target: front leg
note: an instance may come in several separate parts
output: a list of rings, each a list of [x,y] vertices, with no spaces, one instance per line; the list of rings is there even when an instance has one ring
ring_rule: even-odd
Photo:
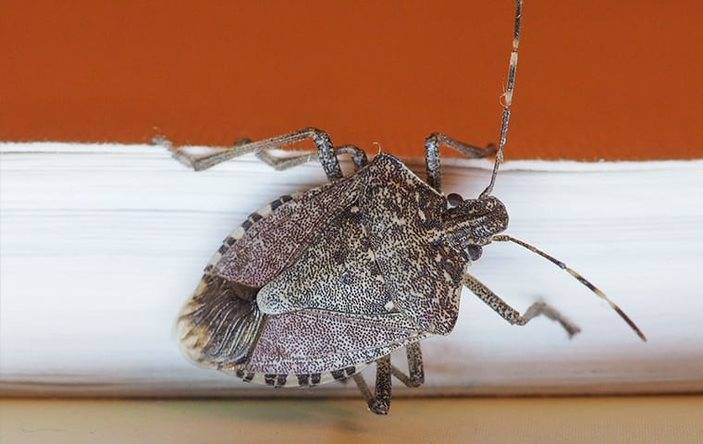
[[[521,326],[525,325],[532,319],[539,315],[543,315],[559,323],[566,331],[570,338],[581,331],[579,327],[574,324],[554,308],[543,302],[537,302],[530,306],[523,316],[518,311],[511,307],[491,290],[473,276],[466,274],[463,278],[463,284],[502,317],[511,324]]]

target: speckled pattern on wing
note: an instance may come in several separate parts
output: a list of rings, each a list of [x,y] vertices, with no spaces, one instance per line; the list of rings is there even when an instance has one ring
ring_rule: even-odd
[[[378,320],[320,310],[306,309],[280,315],[267,316],[258,342],[246,366],[248,370],[267,373],[317,373],[374,361],[406,343],[418,338],[418,333],[411,330],[386,326]]]
[[[269,314],[279,314],[300,309],[321,309],[344,313],[382,316],[391,313],[397,325],[445,335],[450,332],[456,320],[464,259],[455,252],[444,247],[441,241],[441,214],[446,208],[446,200],[428,187],[399,161],[391,156],[381,155],[366,169],[358,173],[363,188],[358,199],[352,202],[325,227],[291,266],[260,290],[257,299],[260,309]],[[379,325],[389,321],[379,318]]]
[[[371,247],[371,243],[366,229],[361,222],[361,210],[357,202],[352,202],[349,206],[339,213],[317,236],[306,250],[284,271],[260,290],[257,296],[257,302],[260,309],[266,314],[279,314],[303,308],[314,308],[349,314],[384,315],[389,312],[384,306],[393,298],[387,288]]]
[[[276,208],[271,214],[249,227],[241,239],[231,246],[215,266],[215,274],[230,280],[254,287],[262,287],[288,265],[303,250],[309,245],[332,217],[354,199],[357,190],[351,182],[357,180],[355,175],[310,190]]]
[[[411,320],[422,331],[437,334],[447,334],[451,332],[458,316],[462,274],[467,261],[458,252],[447,247],[443,239],[442,215],[447,210],[447,201],[416,176],[399,160],[390,156],[382,156],[375,164],[376,172],[372,175],[363,195],[362,221],[367,230],[376,259],[386,283],[393,296],[395,309]]]

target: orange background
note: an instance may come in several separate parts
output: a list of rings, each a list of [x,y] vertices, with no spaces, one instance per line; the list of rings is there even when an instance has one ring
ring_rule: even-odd
[[[375,140],[387,151],[410,156],[421,156],[424,136],[438,130],[480,145],[496,140],[499,123],[499,99],[506,76],[512,29],[513,6],[510,1],[264,1],[36,1],[4,0],[0,17],[1,64],[0,68],[0,140],[114,141],[140,144],[161,133],[179,144],[228,144],[244,136],[261,138],[312,125],[328,130],[336,143],[356,143],[369,150]],[[508,158],[645,159],[702,157],[703,151],[703,24],[703,4],[697,1],[557,1],[527,0]]]

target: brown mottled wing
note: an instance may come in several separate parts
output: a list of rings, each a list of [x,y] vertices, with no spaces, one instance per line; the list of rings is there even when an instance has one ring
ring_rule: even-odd
[[[302,193],[293,198],[287,197],[278,200],[262,210],[251,215],[243,225],[228,238],[213,259],[195,292],[182,309],[177,327],[185,354],[193,360],[204,366],[225,370],[235,368],[247,361],[264,325],[265,315],[258,308],[256,298],[257,291],[291,263],[318,236],[318,232],[339,212],[343,210],[358,194],[356,177],[352,176]]]
[[[322,227],[326,226],[328,221],[355,199],[358,192],[356,185],[357,178],[353,176],[308,191],[283,204],[269,215],[253,224],[224,254],[215,266],[213,273],[231,281],[255,288],[262,287],[288,265],[303,250],[313,241]]]
[[[183,308],[177,324],[183,351],[192,360],[207,367],[221,368],[225,366],[245,362],[261,328],[265,316],[258,309],[255,299],[256,289],[246,287],[212,275],[205,275],[192,296]]]
[[[260,337],[244,369],[253,372],[284,374],[294,373],[299,374],[321,373],[371,362],[414,340],[418,340],[421,336],[415,331],[382,323],[375,319],[320,310],[307,309],[284,314],[267,316]]]

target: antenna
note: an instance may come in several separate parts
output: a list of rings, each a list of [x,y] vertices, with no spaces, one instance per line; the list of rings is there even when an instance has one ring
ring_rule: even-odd
[[[543,257],[569,273],[581,283],[588,288],[598,296],[606,301],[643,341],[647,341],[646,337],[635,323],[612,301],[598,288],[585,278],[562,262],[548,254],[525,242],[507,235],[496,235],[491,238],[495,241],[507,241],[515,243]]]
[[[521,34],[522,22],[523,0],[516,0],[516,6],[514,26],[514,33],[509,65],[507,86],[501,100],[503,108],[499,142],[494,163],[492,174],[489,185],[485,189],[478,198],[486,197],[492,193],[499,167],[504,159],[504,149],[507,142],[507,136],[511,113],[511,108],[515,85],[519,46]]]

